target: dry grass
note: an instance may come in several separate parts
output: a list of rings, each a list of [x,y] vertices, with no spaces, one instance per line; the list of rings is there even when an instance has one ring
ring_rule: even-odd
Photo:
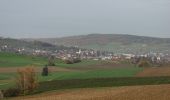
[[[156,76],[170,76],[170,67],[154,67],[150,68],[146,68],[141,72],[138,73],[137,76],[141,77],[145,77],[149,76],[147,77]]]
[[[32,96],[21,97],[13,99],[10,100],[170,100],[170,85],[151,85],[149,86],[132,86],[126,87],[110,88],[106,88],[88,89],[68,90],[56,92],[46,93],[41,94]]]

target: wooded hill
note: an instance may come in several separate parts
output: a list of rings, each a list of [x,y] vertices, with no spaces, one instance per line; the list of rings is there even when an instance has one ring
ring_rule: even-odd
[[[29,42],[24,40],[14,39],[8,38],[4,38],[0,37],[0,47],[7,45],[9,48],[23,48],[31,50],[29,49],[35,49],[48,50],[52,51],[64,49],[65,50],[75,48],[73,47],[67,47],[60,45],[55,45],[48,43],[46,43],[34,40],[35,41],[29,41]]]

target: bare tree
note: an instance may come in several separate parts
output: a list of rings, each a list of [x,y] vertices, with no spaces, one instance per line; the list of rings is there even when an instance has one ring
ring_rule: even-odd
[[[38,84],[35,71],[34,68],[28,67],[29,68],[19,69],[18,70],[18,76],[16,80],[16,84],[18,88],[19,90],[20,88],[21,93],[25,94],[33,92],[35,88],[36,88]]]

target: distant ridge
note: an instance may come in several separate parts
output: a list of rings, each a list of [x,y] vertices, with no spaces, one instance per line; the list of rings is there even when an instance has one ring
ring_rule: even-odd
[[[35,39],[42,42],[44,42],[49,43],[55,45],[74,46],[78,46],[82,48],[100,50],[107,51],[111,51],[119,53],[126,53],[149,52],[170,52],[170,38],[164,38],[152,37],[142,36],[119,34],[89,34],[87,35],[69,36],[68,37],[56,38],[47,38]]]
[[[48,50],[53,51],[63,49],[68,49],[70,48],[59,45],[55,45],[48,43],[43,42],[35,40],[29,41],[25,41],[25,39],[20,40],[20,39],[5,38],[1,37],[0,38],[0,47],[4,46],[5,45],[6,45],[11,48],[19,49],[20,48],[24,48],[30,50],[40,49],[43,50]]]

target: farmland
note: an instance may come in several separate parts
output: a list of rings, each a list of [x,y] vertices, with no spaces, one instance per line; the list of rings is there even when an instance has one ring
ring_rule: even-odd
[[[111,87],[126,86],[143,85],[153,85],[166,84],[170,84],[170,77],[139,77],[141,78],[137,77],[126,77],[122,78],[95,78],[83,79],[79,79],[63,80],[58,80],[50,81],[40,82],[40,84],[39,88],[35,91],[39,93],[40,92],[55,90],[69,89],[80,88],[89,88],[106,87]]]
[[[0,83],[0,100],[170,100],[170,0],[102,0],[0,0]]]
[[[40,75],[42,74],[37,71],[37,74],[39,81],[48,81],[59,80],[76,79],[83,79],[96,78],[117,77],[131,77],[137,75],[135,74],[142,70],[141,68],[135,68],[137,67],[131,68],[116,68],[112,69],[98,70],[83,71],[81,70],[74,70],[59,68],[51,67],[49,68],[53,69],[49,75],[49,76],[44,77]],[[16,73],[11,74],[7,73],[1,73],[0,76],[1,76],[0,79],[3,80],[11,80],[11,79],[15,78]],[[1,88],[3,85],[0,86]],[[7,82],[6,82],[4,83],[9,83]],[[38,69],[40,69],[39,67]]]
[[[0,67],[20,67],[33,65],[37,66],[41,66],[47,63],[47,60],[45,58],[32,56],[23,55],[19,55],[12,53],[10,53],[0,52]]]
[[[138,77],[144,77],[157,76],[170,76],[170,67],[155,67],[157,68],[154,67],[152,68],[146,68],[142,71],[137,74]]]
[[[114,77],[131,77],[135,75],[137,75],[135,74],[141,70],[143,69],[137,68],[115,68],[117,69],[107,70],[98,70],[86,71],[82,71],[66,72],[60,72],[52,73],[48,76],[44,78],[44,77],[41,77],[39,78],[43,80],[44,79],[47,81],[50,80],[61,80],[65,79],[63,80],[68,79],[82,79],[95,78],[99,78]]]
[[[33,56],[24,55],[20,55],[11,53],[0,53],[0,85],[0,89],[5,89],[16,86],[14,82],[17,74],[17,70],[20,68],[25,68],[29,66],[33,67],[35,69],[37,77],[39,84],[38,88],[34,91],[35,95],[35,97],[41,93],[52,91],[58,91],[57,93],[67,90],[71,91],[75,89],[82,92],[85,92],[89,90],[83,90],[86,88],[90,88],[100,94],[98,90],[99,88],[104,87],[108,89],[107,90],[111,92],[115,89],[120,88],[120,91],[122,91],[121,88],[123,86],[128,86],[130,87],[125,87],[125,91],[127,88],[127,93],[131,91],[132,90],[130,89],[135,87],[134,91],[143,91],[141,90],[144,84],[145,85],[158,85],[163,86],[159,84],[170,84],[170,67],[156,67],[144,68],[136,67],[138,66],[132,64],[128,61],[121,61],[117,62],[113,61],[109,61],[84,60],[80,61],[82,62],[71,64],[67,64],[62,61],[63,60],[56,59],[55,62],[55,66],[49,66],[49,75],[47,76],[41,76],[42,69],[45,64],[47,64],[48,60],[46,58]],[[112,98],[112,94],[107,94],[109,95],[100,98],[106,98],[108,97]],[[101,99],[96,97],[95,97],[94,96],[94,100]],[[108,87],[114,89],[110,91]],[[106,91],[104,90],[100,91],[103,93],[102,91]],[[156,86],[152,86],[155,87],[156,89]],[[87,98],[88,99],[92,97]]]
[[[169,100],[170,98],[170,90],[167,88],[170,88],[170,85],[146,85],[142,86],[132,86],[114,87],[96,88],[77,89],[69,90],[55,91],[51,92],[47,92],[40,94],[39,94],[32,96],[21,97],[12,99],[13,100],[50,100]],[[11,100],[10,98],[9,100]]]

